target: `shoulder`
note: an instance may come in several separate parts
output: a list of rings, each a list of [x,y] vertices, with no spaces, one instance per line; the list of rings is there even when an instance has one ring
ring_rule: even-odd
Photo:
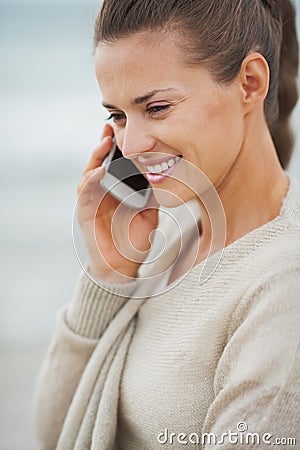
[[[272,226],[267,233],[268,235],[261,244],[258,241],[254,252],[253,253],[253,258],[250,258],[249,261],[252,259],[252,264],[265,264],[265,270],[271,269],[276,272],[289,266],[294,266],[300,264],[300,224],[284,222],[278,224],[277,230]]]
[[[259,281],[250,286],[244,294],[236,306],[233,312],[229,329],[229,336],[232,336],[241,327],[246,329],[248,325],[253,331],[263,330],[267,335],[269,330],[270,335],[275,333],[277,338],[284,333],[297,340],[300,338],[299,326],[300,316],[300,262],[287,268],[283,267],[280,271],[271,274],[267,273],[261,276]]]
[[[245,253],[245,262],[249,270],[253,272],[259,281],[261,277],[263,282],[266,278],[271,278],[275,275],[280,276],[281,272],[291,270],[300,265],[300,185],[298,180],[294,175],[288,174],[290,181],[290,186],[286,196],[283,201],[280,213],[275,219],[250,233],[246,242],[247,251]]]
[[[249,293],[269,290],[276,285],[277,289],[281,286],[289,286],[292,280],[294,285],[298,283],[298,289],[300,289],[300,225],[284,223],[284,229],[277,233],[272,228],[267,239],[262,243],[257,242],[257,245],[253,252],[251,252],[244,262],[247,263],[239,270],[247,272],[250,282],[247,289]]]

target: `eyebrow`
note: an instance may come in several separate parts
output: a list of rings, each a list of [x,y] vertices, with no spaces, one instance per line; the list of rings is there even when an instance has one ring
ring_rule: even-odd
[[[142,96],[136,98],[130,101],[132,102],[129,102],[133,105],[140,105],[146,102],[158,93],[163,92],[171,91],[175,91],[178,89],[174,88],[166,88],[164,89],[157,89],[150,92]],[[115,106],[110,104],[107,104],[103,102],[102,104],[105,108],[110,109],[120,109]]]

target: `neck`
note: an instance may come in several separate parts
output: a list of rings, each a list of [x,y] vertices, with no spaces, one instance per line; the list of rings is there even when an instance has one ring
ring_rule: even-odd
[[[260,131],[255,123],[255,132],[248,133],[248,136],[255,136],[255,138],[247,138],[247,133],[240,151],[235,161],[223,178],[215,186],[223,206],[226,220],[226,240],[225,247],[251,231],[274,219],[280,212],[283,199],[288,189],[288,180],[279,162],[274,145],[267,126],[261,126]],[[198,262],[208,254],[211,243],[211,226],[209,217],[204,207],[201,204],[201,242]]]

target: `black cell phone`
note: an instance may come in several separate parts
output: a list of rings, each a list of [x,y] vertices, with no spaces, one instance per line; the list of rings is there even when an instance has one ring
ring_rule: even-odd
[[[151,188],[148,181],[131,160],[124,158],[121,151],[116,144],[115,139],[113,139],[113,147],[103,163],[106,168],[106,173],[99,183],[116,198],[131,207],[139,209],[144,207],[147,203],[151,194]]]

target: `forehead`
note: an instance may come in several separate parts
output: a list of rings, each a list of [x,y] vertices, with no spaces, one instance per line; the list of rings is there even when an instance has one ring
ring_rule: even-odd
[[[175,79],[179,80],[184,78],[184,74],[188,67],[184,60],[183,54],[176,43],[176,37],[170,33],[168,34],[156,32],[141,32],[129,37],[120,39],[112,43],[106,44],[100,43],[96,50],[94,60],[96,74],[100,88],[102,92],[116,90],[116,88],[119,93],[137,88],[140,90],[152,88],[156,88],[162,84],[174,83]]]

